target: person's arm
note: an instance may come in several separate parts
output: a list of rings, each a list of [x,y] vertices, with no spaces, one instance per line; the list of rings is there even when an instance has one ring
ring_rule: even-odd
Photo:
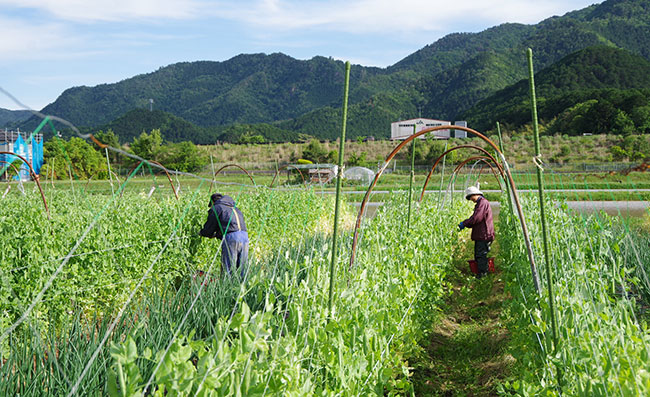
[[[206,221],[203,227],[199,232],[200,236],[211,238],[215,237],[221,239],[222,237],[221,228],[213,209],[209,213]]]
[[[471,217],[464,221],[462,223],[464,227],[468,227],[470,228],[479,223],[484,221],[486,216],[486,205],[489,205],[485,199],[482,199],[476,206],[474,211]]]

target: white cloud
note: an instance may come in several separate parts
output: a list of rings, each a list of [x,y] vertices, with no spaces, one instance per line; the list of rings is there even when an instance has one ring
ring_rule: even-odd
[[[589,5],[591,0],[578,0],[571,2],[564,0],[548,0],[544,1],[524,0],[462,0],[458,1],[424,0],[335,0],[328,1],[272,0],[256,0],[251,4],[233,3],[227,6],[222,5],[213,11],[217,15],[235,20],[242,20],[253,26],[284,30],[297,30],[311,28],[331,29],[344,32],[359,33],[423,32],[442,31],[447,32],[451,27],[459,25],[466,26],[473,22],[481,23],[480,30],[487,26],[507,22],[534,23],[556,14],[563,14],[571,10]]]
[[[469,24],[480,20],[482,27],[505,22],[535,23],[554,14],[561,14],[590,4],[593,0],[471,0],[444,1],[440,0],[0,0],[0,5],[42,11],[62,20],[79,22],[148,20],[195,19],[211,17],[246,23],[254,28],[263,28],[288,31],[310,28],[331,29],[344,32],[361,33],[436,31],[447,31],[454,26]]]
[[[107,21],[117,21],[145,19],[187,19],[200,15],[201,5],[200,0],[0,0],[0,5],[9,6],[16,8],[35,9],[48,13],[62,20],[82,22]]]
[[[45,59],[58,56],[59,52],[65,48],[73,47],[78,44],[78,40],[69,34],[65,26],[56,23],[34,24],[29,24],[22,21],[11,20],[0,17],[0,24],[2,33],[2,40],[0,40],[0,52],[2,56],[0,59],[0,64],[13,63],[20,61],[40,59]]]

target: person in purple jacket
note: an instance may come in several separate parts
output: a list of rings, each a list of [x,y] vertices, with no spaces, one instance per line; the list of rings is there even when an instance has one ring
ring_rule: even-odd
[[[475,242],[474,251],[474,258],[477,263],[478,271],[477,278],[481,278],[488,273],[488,254],[490,250],[490,246],[494,239],[494,229],[492,213],[490,204],[478,187],[471,186],[466,189],[465,193],[466,199],[476,203],[472,216],[459,224],[459,229],[472,228],[471,239]]]

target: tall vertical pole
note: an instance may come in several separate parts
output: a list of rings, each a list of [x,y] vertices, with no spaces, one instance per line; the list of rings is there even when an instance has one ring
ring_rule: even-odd
[[[443,158],[441,179],[440,183],[439,194],[439,202],[442,203],[442,192],[444,179],[445,169],[446,154]],[[448,140],[445,144],[445,148],[443,153],[447,151],[448,145]]]
[[[407,230],[411,229],[410,228],[410,224],[412,207],[412,190],[414,179],[414,168],[415,148],[415,144],[418,138],[413,139],[411,149],[411,160],[410,175],[410,179],[408,197],[408,209],[407,226]],[[413,130],[413,134],[417,133],[416,132],[416,125],[414,125]]]
[[[514,214],[513,210],[510,186],[509,180],[507,178],[503,178],[506,186],[507,192],[508,202],[509,206],[510,214]],[[501,131],[499,122],[496,122],[497,131],[499,140],[499,144],[502,155],[504,152],[504,148]],[[505,161],[505,157],[501,160]]]
[[[211,152],[210,154],[211,167],[212,173],[211,182],[209,190],[210,195],[212,191],[212,187],[215,182],[215,169],[214,165],[213,156]]]
[[[337,246],[338,224],[340,205],[340,200],[341,182],[344,154],[347,115],[349,84],[350,68],[350,63],[349,61],[345,63],[345,78],[343,99],[342,120],[342,125],[339,148],[338,165],[337,171],[336,188],[335,211],[333,231],[332,242],[332,248],[330,268],[330,279],[328,305],[328,313],[329,319],[333,317],[332,312],[335,269],[335,264],[337,256]]]
[[[109,159],[108,150],[106,146],[105,148],[105,152],[107,163],[109,178],[113,196],[114,194],[114,188],[113,184],[111,171],[111,167]]]
[[[551,319],[553,342],[553,350],[555,353],[558,346],[557,326],[554,305],[554,301],[550,259],[549,251],[547,226],[545,210],[543,169],[539,160],[541,155],[537,111],[534,77],[532,53],[532,49],[528,48],[527,53],[529,73],[530,92],[531,102],[531,110],[533,126],[535,153],[535,161],[537,172],[539,199],[541,221],[546,274],[548,295],[549,307]],[[560,369],[558,366],[558,376],[561,388],[561,380]]]

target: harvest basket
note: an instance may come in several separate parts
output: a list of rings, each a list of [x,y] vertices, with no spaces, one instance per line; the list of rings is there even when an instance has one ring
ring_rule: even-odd
[[[478,274],[478,265],[476,261],[474,260],[468,260],[471,272],[474,274]],[[488,270],[490,273],[494,273],[495,271],[494,257],[490,257],[489,259],[488,257]]]

